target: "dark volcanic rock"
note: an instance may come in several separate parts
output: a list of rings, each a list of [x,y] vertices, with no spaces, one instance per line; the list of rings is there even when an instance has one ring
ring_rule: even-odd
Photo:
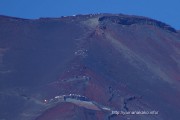
[[[0,120],[104,120],[110,119],[117,120],[122,119],[145,120],[176,120],[180,119],[180,54],[180,35],[178,31],[166,24],[158,21],[147,18],[135,16],[104,14],[93,14],[89,15],[81,15],[56,18],[43,18],[31,20],[4,16],[0,16],[0,109]],[[134,111],[158,111],[158,114],[148,115],[126,115],[118,114],[119,111],[129,112]],[[71,96],[66,98],[65,96]]]
[[[172,32],[175,32],[176,34],[176,30],[170,26],[162,22],[155,20],[147,18],[142,17],[132,16],[118,15],[120,16],[104,16],[99,18],[99,21],[102,22],[111,22],[124,25],[140,24],[143,25],[148,24],[146,25],[151,25],[159,27],[163,29],[168,30]]]

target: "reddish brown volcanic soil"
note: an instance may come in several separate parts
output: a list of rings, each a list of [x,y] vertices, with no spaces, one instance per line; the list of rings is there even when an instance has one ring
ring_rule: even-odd
[[[54,18],[42,18],[34,20],[16,18],[4,16],[0,16],[0,109],[0,120],[109,120],[124,120],[128,119],[133,120],[179,120],[180,118],[180,41],[180,32],[162,22],[148,18],[135,16],[106,14],[96,14],[94,15],[80,15],[68,17]],[[48,101],[56,96],[74,94],[85,96],[95,103],[96,105],[105,106],[112,110],[125,111],[159,111],[158,115],[121,115],[108,117],[111,112],[100,110],[93,110],[93,107],[88,109],[69,102],[61,102],[48,106],[45,100]]]

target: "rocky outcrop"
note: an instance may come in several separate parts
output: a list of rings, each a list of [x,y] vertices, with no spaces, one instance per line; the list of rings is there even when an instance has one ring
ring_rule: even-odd
[[[120,15],[118,16],[104,16],[99,18],[99,22],[105,23],[110,22],[123,25],[131,25],[136,24],[143,25],[147,24],[145,25],[152,25],[163,29],[173,32],[177,33],[176,32],[176,30],[170,26],[162,22],[155,20],[143,17],[131,16]]]

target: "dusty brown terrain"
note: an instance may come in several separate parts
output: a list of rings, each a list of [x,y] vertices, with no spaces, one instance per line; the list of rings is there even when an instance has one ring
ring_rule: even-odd
[[[180,36],[179,32],[170,26],[162,22],[143,17],[122,15],[100,14],[94,15],[80,15],[68,17],[54,18],[44,18],[33,20],[23,19],[4,16],[0,16],[0,120],[109,120],[124,120],[128,119],[133,120],[179,120],[180,118],[180,41]],[[71,94],[76,94],[85,96],[95,103],[99,105],[105,106],[113,110],[124,111],[150,111],[155,110],[159,112],[158,115],[125,115],[111,116],[111,113],[103,110],[93,110],[92,107],[88,108],[69,102],[60,102],[55,105],[51,102],[49,107],[46,102],[58,95],[68,95]]]

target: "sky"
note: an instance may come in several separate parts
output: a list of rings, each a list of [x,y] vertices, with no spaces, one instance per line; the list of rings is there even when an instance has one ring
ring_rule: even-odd
[[[70,16],[78,14],[104,13],[120,13],[132,15],[144,16],[159,20],[166,23],[179,30],[180,30],[180,0],[0,0],[0,15],[4,15],[16,17],[25,18],[36,19],[42,17],[53,17]]]

